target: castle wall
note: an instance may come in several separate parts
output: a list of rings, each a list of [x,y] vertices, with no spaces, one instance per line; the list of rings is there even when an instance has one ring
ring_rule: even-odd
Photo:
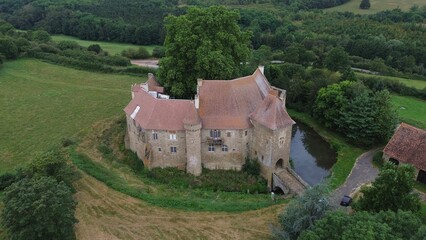
[[[222,144],[227,146],[228,151],[223,151],[221,145],[214,145],[214,151],[209,151],[209,145],[210,129],[203,129],[201,132],[201,155],[203,167],[211,169],[241,170],[243,164],[245,163],[245,159],[248,155],[248,144],[252,133],[252,129],[240,130],[221,130],[221,136]]]
[[[136,125],[134,121],[128,116],[126,116],[127,120],[129,141],[129,147],[132,151],[136,152],[138,156],[144,163],[145,167],[151,169],[157,167],[177,167],[180,169],[185,169],[186,165],[186,148],[185,131],[174,131],[152,130],[142,129]],[[176,139],[170,139],[170,134],[176,134]],[[171,152],[171,147],[176,147],[176,152]],[[155,133],[157,137],[153,137]]]
[[[196,176],[200,175],[202,171],[201,148],[201,123],[193,125],[189,125],[185,124],[186,142],[187,143],[186,147],[187,153],[186,152],[187,162],[186,167],[187,173],[190,173]]]
[[[256,121],[252,121],[253,125],[254,125],[252,143],[252,147],[250,150],[250,155],[254,158],[258,160],[261,166],[261,173],[264,178],[268,180],[268,185],[271,185],[272,178],[272,174],[276,167],[279,160],[283,164],[278,164],[280,168],[281,167],[286,168],[289,164],[291,133],[292,126],[287,127],[282,129],[272,130],[267,128],[262,125],[257,123]]]

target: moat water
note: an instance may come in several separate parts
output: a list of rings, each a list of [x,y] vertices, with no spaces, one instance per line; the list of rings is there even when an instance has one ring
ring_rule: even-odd
[[[306,125],[297,122],[293,127],[290,157],[293,161],[294,171],[305,181],[312,186],[319,183],[330,174],[330,170],[336,161],[336,153],[327,142],[312,129]]]

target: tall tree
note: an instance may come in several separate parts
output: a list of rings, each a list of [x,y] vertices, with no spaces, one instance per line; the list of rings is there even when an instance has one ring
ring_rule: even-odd
[[[412,166],[404,164],[397,166],[394,164],[389,162],[384,165],[375,181],[373,182],[371,187],[366,188],[361,191],[363,195],[360,199],[354,206],[357,210],[362,210],[376,212],[389,210],[396,211],[399,209],[403,210],[418,211],[420,208],[419,196],[413,192],[414,176],[414,169]]]
[[[32,178],[25,178],[13,184],[5,190],[4,203],[4,209],[1,216],[2,224],[6,228],[11,239],[23,240],[62,239],[75,239],[74,230],[74,225],[77,221],[74,215],[76,204],[72,197],[71,191],[63,182],[59,183],[54,179],[49,177]]]
[[[242,65],[240,64],[246,62],[250,53],[249,47],[250,33],[241,31],[237,22],[239,15],[236,11],[230,11],[223,7],[214,6],[206,9],[194,8],[190,8],[187,14],[178,17],[174,16],[170,16],[166,18],[165,23],[167,34],[165,41],[166,52],[165,57],[161,59],[160,64],[159,76],[162,83],[176,97],[192,97],[195,92],[196,82],[196,78],[213,79],[229,79],[238,76]]]

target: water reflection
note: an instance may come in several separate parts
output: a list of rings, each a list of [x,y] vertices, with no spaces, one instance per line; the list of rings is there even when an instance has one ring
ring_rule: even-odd
[[[325,140],[323,140],[314,130],[303,124],[299,123],[293,126],[291,149],[290,155],[293,162],[295,172],[311,185],[316,185],[323,179],[329,175],[329,171],[330,169],[336,161],[336,153]]]

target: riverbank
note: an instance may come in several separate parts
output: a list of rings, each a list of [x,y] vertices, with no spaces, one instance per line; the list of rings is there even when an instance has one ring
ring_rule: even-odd
[[[333,190],[337,188],[343,184],[350,173],[353,167],[358,156],[367,150],[353,146],[345,141],[342,136],[327,129],[320,123],[314,119],[306,113],[296,111],[291,109],[286,109],[290,115],[295,121],[299,121],[307,125],[312,128],[322,137],[328,142],[337,153],[337,160],[331,170],[330,182],[330,186]]]

